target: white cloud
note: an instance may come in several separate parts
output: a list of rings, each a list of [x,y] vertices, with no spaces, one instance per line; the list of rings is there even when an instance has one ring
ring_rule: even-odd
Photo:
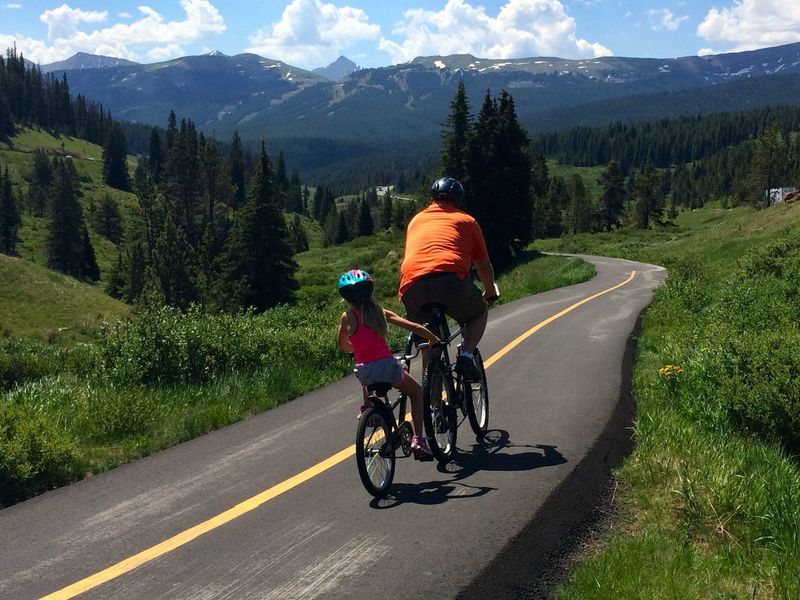
[[[719,53],[717,51],[710,48],[703,48],[698,51],[698,56],[702,57],[705,56],[717,54]]]
[[[80,9],[73,9],[65,3],[58,8],[46,11],[40,16],[40,20],[48,25],[48,39],[70,38],[78,33],[78,26],[82,23],[98,23],[106,21],[108,17],[108,11],[84,11]]]
[[[484,6],[473,6],[462,0],[449,0],[440,11],[416,9],[406,11],[401,22],[397,23],[391,32],[402,40],[398,42],[385,38],[381,39],[379,47],[390,54],[394,62],[405,62],[421,55],[442,55],[465,53],[485,58],[514,58],[546,55],[572,58],[606,56],[614,53],[600,43],[593,43],[577,38],[575,20],[567,14],[561,2],[557,0],[508,0],[495,17],[486,14]]]
[[[689,19],[688,16],[677,17],[667,8],[659,10],[649,10],[647,13],[651,21],[651,27],[655,30],[665,29],[671,31],[675,31],[680,27],[681,23]]]
[[[39,19],[48,25],[48,41],[24,37],[0,34],[0,46],[5,47],[16,43],[18,49],[30,60],[44,64],[65,59],[80,51],[136,60],[140,60],[140,54],[153,52],[158,56],[165,56],[181,45],[191,43],[224,32],[226,28],[223,18],[215,6],[208,0],[179,0],[185,14],[185,19],[178,21],[165,21],[162,15],[148,6],[139,6],[139,18],[131,23],[117,23],[105,28],[85,31],[81,28],[82,24],[104,22],[108,17],[107,12],[92,11],[88,12],[72,8],[65,4],[58,8],[44,12]]]
[[[9,3],[4,5],[4,8],[11,9],[21,9],[22,5],[18,3]]]
[[[132,15],[126,11],[122,12],[121,12],[117,15],[121,18],[128,19],[132,17]]]
[[[179,57],[184,55],[184,49],[178,44],[170,44],[166,46],[153,48],[147,54],[147,58],[155,62],[168,60]]]
[[[734,0],[731,5],[720,9],[711,8],[697,29],[697,35],[708,41],[732,45],[731,51],[741,51],[796,42],[800,41],[800,2],[784,0]]]
[[[380,36],[380,27],[376,24],[370,24],[368,15],[364,11],[347,6],[341,7],[318,0],[293,0],[284,9],[281,20],[257,31],[249,40],[251,45],[246,51],[274,58],[302,67],[311,68],[326,65],[335,60],[347,48],[357,43],[367,40],[377,40]]]

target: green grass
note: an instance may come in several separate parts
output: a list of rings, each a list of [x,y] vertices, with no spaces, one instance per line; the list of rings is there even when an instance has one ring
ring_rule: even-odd
[[[29,261],[0,254],[0,335],[7,337],[32,337],[44,340],[58,338],[65,340],[84,339],[104,321],[112,321],[130,316],[130,307],[109,297],[96,287],[84,284],[72,278],[47,269]]]
[[[796,318],[797,280],[800,269],[800,207],[791,204],[758,212],[743,207],[732,210],[713,208],[681,213],[674,228],[577,236],[537,242],[536,248],[618,256],[668,265],[671,273],[645,316],[634,375],[634,393],[637,400],[636,449],[616,475],[618,519],[593,556],[575,570],[569,584],[557,592],[560,598],[800,598],[800,468],[795,457],[800,446],[800,395],[797,386],[800,369],[800,321]]]
[[[598,180],[600,176],[606,167],[579,167],[571,165],[561,164],[550,159],[547,163],[550,177],[557,176],[561,177],[568,181],[569,177],[574,174],[578,174],[582,177],[590,198],[596,199],[601,196],[602,190]]]

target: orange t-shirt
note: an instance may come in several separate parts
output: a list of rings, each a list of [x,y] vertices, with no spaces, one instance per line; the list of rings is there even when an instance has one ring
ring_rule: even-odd
[[[414,217],[407,227],[405,246],[405,257],[401,265],[399,292],[401,296],[417,280],[429,274],[440,272],[452,272],[463,278],[468,275],[472,262],[488,258],[486,243],[479,225],[473,217],[449,203],[432,202],[429,206]]]

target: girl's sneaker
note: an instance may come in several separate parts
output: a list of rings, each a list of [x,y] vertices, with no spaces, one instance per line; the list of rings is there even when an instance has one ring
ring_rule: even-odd
[[[434,458],[433,457],[426,438],[421,436],[413,435],[411,441],[411,448],[414,453],[415,459],[424,461],[431,460]]]

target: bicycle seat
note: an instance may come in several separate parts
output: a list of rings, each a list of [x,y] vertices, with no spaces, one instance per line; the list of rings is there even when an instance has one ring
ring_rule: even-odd
[[[385,396],[392,387],[391,383],[383,382],[377,382],[369,385],[367,387],[368,392],[373,393],[379,396]]]

